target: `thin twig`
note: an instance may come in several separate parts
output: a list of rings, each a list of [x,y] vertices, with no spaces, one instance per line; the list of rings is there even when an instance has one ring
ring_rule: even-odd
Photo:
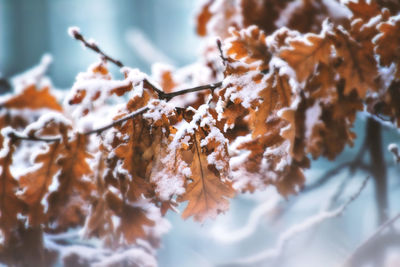
[[[205,90],[210,90],[213,92],[214,90],[222,85],[222,82],[218,82],[216,83],[199,86],[178,91],[169,93],[165,93],[164,91],[160,89],[148,80],[148,79],[144,79],[144,84],[152,90],[156,92],[159,98],[160,99],[169,101],[174,97],[185,94]],[[110,62],[121,68],[126,66],[119,60],[117,60],[107,54],[100,49],[97,44],[87,41],[84,36],[80,33],[78,29],[74,28],[70,28],[70,33],[73,38],[81,42],[86,47],[99,54],[102,59]]]
[[[112,122],[110,124],[100,128],[89,131],[84,133],[84,135],[99,134],[106,130],[118,125],[119,125],[126,121],[144,113],[148,111],[150,109],[146,106],[142,108],[137,110],[122,118]]]
[[[149,110],[150,109],[146,106],[133,112],[105,126],[95,129],[91,130],[87,132],[83,133],[83,135],[101,134],[104,131],[121,124],[126,121],[142,114]],[[45,142],[54,142],[61,141],[61,138],[41,138],[33,136],[25,136],[17,132],[10,132],[9,137],[14,139],[17,140],[38,141]]]
[[[124,68],[124,64],[120,61],[113,58],[106,54],[93,42],[88,42],[84,37],[79,31],[78,29],[74,28],[70,28],[70,33],[72,37],[81,42],[86,47],[99,54],[105,60],[113,63],[120,68]]]
[[[148,87],[152,90],[156,92],[159,98],[168,101],[177,96],[199,91],[206,90],[211,90],[212,92],[223,84],[220,82],[189,88],[174,92],[170,93],[166,93],[153,84],[147,79],[144,80],[144,85]],[[72,28],[70,30],[71,36],[77,40],[83,43],[84,46],[99,54],[104,60],[111,62],[117,66],[123,69],[124,65],[122,62],[111,57],[105,53],[93,42],[88,42],[84,37],[79,31],[78,29]],[[147,106],[137,110],[130,114],[103,127],[96,129],[83,133],[84,135],[99,134],[106,130],[107,130],[128,120],[146,112],[150,109]],[[61,138],[41,138],[33,136],[25,136],[17,132],[13,132],[9,136],[17,140],[37,141],[46,142],[52,142],[61,141]]]
[[[357,199],[367,184],[369,177],[367,177],[362,183],[358,190],[342,205],[334,210],[321,212],[315,215],[310,217],[303,222],[299,224],[292,226],[281,235],[280,236],[276,245],[274,248],[266,250],[258,254],[251,256],[247,258],[237,260],[228,264],[222,264],[222,266],[238,266],[255,264],[268,259],[275,259],[281,256],[286,245],[296,236],[306,231],[315,227],[329,219],[341,216],[347,208],[353,201]]]
[[[315,189],[323,185],[328,182],[331,178],[335,177],[339,172],[345,170],[343,169],[348,168],[352,173],[354,168],[360,169],[362,170],[369,171],[369,167],[365,164],[360,161],[356,160],[355,161],[347,162],[340,164],[336,166],[330,170],[324,173],[321,177],[317,179],[317,181],[305,187],[302,192],[307,192]]]
[[[167,93],[163,93],[163,97],[162,98],[169,100],[176,96],[183,95],[189,93],[200,91],[208,89],[212,91],[213,92],[216,88],[221,87],[222,83],[223,82],[216,82],[218,83],[209,84],[195,87],[181,90],[175,92]]]

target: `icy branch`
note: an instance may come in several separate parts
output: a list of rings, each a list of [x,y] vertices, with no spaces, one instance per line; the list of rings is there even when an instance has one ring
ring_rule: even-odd
[[[119,125],[128,120],[138,116],[144,113],[150,109],[146,106],[131,113],[125,116],[120,119],[116,120],[109,124],[105,126],[83,133],[85,135],[97,134],[101,134],[102,132],[111,128],[115,126]],[[52,142],[61,141],[61,138],[41,138],[33,136],[27,136],[19,133],[15,131],[14,131],[10,133],[9,132],[9,137],[15,139],[20,140],[37,141],[48,142]]]
[[[222,82],[218,82],[216,83],[199,86],[178,91],[170,93],[166,93],[153,84],[149,80],[145,79],[144,82],[147,87],[152,90],[156,92],[159,98],[159,99],[163,99],[168,101],[174,97],[185,94],[205,90],[209,90],[213,91],[222,85]],[[87,41],[81,33],[79,28],[75,27],[69,27],[68,33],[75,39],[81,42],[86,47],[90,49],[100,55],[103,60],[111,62],[120,68],[126,67],[121,61],[120,61],[113,58],[105,53],[100,49],[96,43]]]
[[[323,211],[307,219],[303,222],[297,225],[293,226],[284,232],[279,238],[277,243],[275,247],[264,251],[258,254],[248,257],[249,258],[240,259],[232,263],[232,265],[249,265],[257,263],[264,260],[273,259],[277,258],[282,255],[285,248],[290,241],[297,236],[307,231],[324,222],[329,219],[341,216],[349,205],[359,196],[365,187],[369,178],[368,176],[363,182],[360,187],[344,204],[337,208],[333,210],[329,211]]]
[[[355,266],[354,263],[359,259],[366,258],[362,256],[365,255],[369,254],[368,252],[372,247],[372,250],[376,250],[377,247],[382,247],[380,246],[373,245],[373,244],[378,241],[384,230],[392,226],[393,226],[394,223],[400,219],[400,213],[388,220],[384,223],[368,238],[350,254],[343,265],[343,267],[348,267]],[[393,236],[395,235],[391,234],[389,235]],[[397,241],[400,241],[397,237]]]
[[[280,201],[281,200],[277,197],[269,201],[269,199],[265,201],[259,205],[251,212],[250,217],[245,226],[234,231],[227,232],[226,228],[219,228],[217,227],[213,229],[213,238],[222,243],[233,243],[241,241],[251,236],[255,232],[260,221],[265,215],[275,210]]]

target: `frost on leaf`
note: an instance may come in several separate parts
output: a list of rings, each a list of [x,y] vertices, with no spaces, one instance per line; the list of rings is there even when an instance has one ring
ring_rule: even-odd
[[[15,144],[9,138],[5,138],[3,148],[0,152],[0,164],[1,168],[0,177],[0,234],[4,240],[4,242],[8,242],[11,236],[12,232],[18,224],[18,215],[23,214],[25,211],[26,207],[23,201],[22,201],[16,196],[16,192],[19,186],[18,183],[13,176],[10,170],[10,167],[13,161],[12,155],[15,150]]]
[[[227,141],[221,133],[219,129],[215,127],[215,120],[209,112],[208,105],[204,103],[193,116],[193,118],[189,124],[179,129],[175,137],[178,140],[182,140],[181,148],[181,153],[184,153],[184,157],[190,167],[190,171],[187,172],[186,192],[178,199],[180,202],[189,201],[181,216],[184,218],[192,217],[197,221],[203,221],[207,218],[214,218],[218,213],[225,212],[229,206],[228,198],[232,198],[235,194],[229,176],[229,167],[227,157]]]
[[[319,35],[313,34],[308,34],[303,37],[303,39],[299,38],[289,41],[290,48],[284,49],[280,52],[280,57],[286,61],[296,72],[298,80],[301,82],[308,78],[311,74],[312,75],[316,67],[319,63],[323,63],[328,64],[330,59],[332,48],[332,43],[330,39],[323,33]]]
[[[252,134],[252,139],[240,143],[237,148],[248,152],[246,159],[242,164],[237,164],[233,167],[236,172],[245,172],[250,177],[255,177],[248,181],[248,185],[242,186],[244,190],[254,190],[255,185],[260,185],[274,184],[284,196],[297,191],[305,181],[300,167],[307,167],[307,159],[301,158],[299,162],[293,159],[293,151],[295,132],[295,122],[292,117],[287,115],[289,112],[281,112],[290,107],[294,99],[293,90],[290,84],[288,76],[281,76],[278,70],[274,70],[268,77],[264,85],[266,87],[259,94],[260,98],[259,102],[255,104],[250,113],[249,123]],[[237,179],[238,185],[242,182]]]
[[[394,63],[396,64],[396,79],[399,80],[400,78],[400,34],[399,36],[400,28],[400,16],[391,17],[388,22],[384,22],[379,24],[378,28],[380,33],[375,40],[376,46],[375,51],[379,56],[379,60],[382,66],[389,66]]]
[[[258,92],[263,89],[263,83],[265,79],[264,72],[268,72],[271,55],[266,44],[265,34],[256,27],[250,27],[240,31],[232,31],[232,36],[225,40],[223,49],[226,59],[225,77],[222,88],[219,93],[220,97],[217,109],[219,116],[219,120],[224,119],[226,124],[226,129],[232,129],[240,131],[240,129],[235,129],[235,125],[242,129],[246,128],[243,119],[252,103],[258,98]]]
[[[155,222],[149,219],[146,215],[146,211],[139,206],[132,205],[125,200],[125,201],[116,195],[110,192],[108,192],[105,196],[107,204],[119,219],[114,225],[115,229],[116,235],[117,240],[123,240],[123,243],[129,244],[135,242],[139,238],[146,238],[146,232],[143,226],[154,226]]]
[[[376,79],[378,74],[377,69],[377,63],[372,53],[368,50],[362,49],[361,45],[354,40],[347,32],[342,29],[336,29],[334,37],[334,44],[339,61],[337,64],[337,70],[341,78],[345,80],[344,94],[348,94],[355,89],[360,97],[364,97],[368,91],[375,91],[379,88]]]
[[[365,21],[367,21],[371,18],[374,17],[380,13],[380,11],[379,4],[375,1],[360,0],[356,1],[349,1],[347,5],[353,14],[353,18],[360,18]]]
[[[87,137],[81,134],[76,134],[69,140],[65,140],[57,156],[56,163],[59,169],[59,173],[57,176],[57,183],[55,187],[49,195],[47,199],[49,205],[47,215],[49,219],[49,223],[48,227],[53,231],[61,231],[78,225],[82,223],[87,213],[87,209],[86,205],[93,188],[93,182],[87,178],[92,172],[86,160],[92,157],[86,150]]]
[[[54,176],[59,170],[59,168],[55,162],[59,153],[60,147],[60,142],[55,142],[48,146],[47,150],[37,155],[34,162],[35,163],[40,165],[36,170],[28,173],[20,178],[20,185],[25,190],[21,198],[29,205],[29,219],[31,224],[37,226],[46,221],[45,218],[45,208],[42,203],[49,190],[50,185],[53,183]]]

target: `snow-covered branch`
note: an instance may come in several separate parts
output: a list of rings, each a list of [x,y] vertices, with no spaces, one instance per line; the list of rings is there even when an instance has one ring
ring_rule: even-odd
[[[275,247],[268,249],[257,254],[246,258],[236,260],[231,263],[233,265],[248,265],[257,263],[266,260],[276,259],[282,255],[286,246],[287,246],[289,242],[297,236],[332,218],[335,218],[341,216],[347,208],[361,193],[366,186],[369,179],[368,176],[362,183],[356,192],[343,204],[337,208],[329,211],[323,211],[307,219],[301,223],[291,227],[281,234],[275,246]]]

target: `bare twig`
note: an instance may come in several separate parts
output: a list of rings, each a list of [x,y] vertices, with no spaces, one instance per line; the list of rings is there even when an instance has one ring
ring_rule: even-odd
[[[98,134],[102,133],[104,131],[113,127],[121,124],[126,121],[144,113],[150,109],[146,106],[133,112],[128,115],[109,124],[103,127],[89,131],[84,133],[85,135]]]
[[[209,84],[195,87],[181,90],[174,92],[169,93],[165,93],[163,92],[160,98],[162,99],[166,99],[167,101],[177,96],[182,95],[189,93],[205,90],[207,89],[212,91],[213,92],[214,90],[222,85],[222,82],[216,82],[218,83]]]
[[[379,223],[380,224],[384,222],[388,219],[388,205],[387,182],[387,176],[386,165],[384,160],[381,128],[382,128],[381,124],[373,118],[368,118],[367,122],[366,133],[366,141],[368,144],[368,150],[370,155],[371,163],[371,169],[370,171],[374,180],[375,186],[375,197],[377,205],[378,210],[377,211],[378,215]]]
[[[124,67],[124,64],[120,61],[113,58],[106,54],[93,42],[88,42],[80,32],[78,28],[72,27],[69,30],[70,35],[74,38],[79,41],[86,47],[97,53],[105,60],[113,63],[120,68]]]
[[[174,97],[185,94],[205,90],[210,90],[212,91],[221,86],[223,82],[218,82],[216,83],[199,86],[178,91],[169,93],[165,93],[164,91],[160,89],[152,83],[147,79],[144,79],[144,84],[152,90],[156,92],[159,98],[165,100],[169,101]],[[81,42],[86,47],[99,54],[103,60],[108,61],[114,64],[120,68],[126,67],[120,60],[117,60],[107,54],[100,49],[96,43],[92,42],[88,42],[85,38],[80,32],[78,28],[71,27],[69,30],[71,36],[75,39]]]
[[[330,170],[326,172],[319,178],[313,183],[309,185],[304,188],[303,192],[308,192],[326,184],[330,179],[334,177],[340,172],[347,168],[349,169],[351,173],[356,169],[360,169],[362,170],[369,171],[370,168],[365,164],[358,160],[353,160],[355,161],[347,162],[343,163],[336,166]]]
[[[126,121],[142,114],[149,110],[150,109],[146,106],[133,112],[105,126],[83,133],[85,135],[100,134],[104,131],[121,124]],[[54,142],[61,141],[61,138],[41,138],[33,136],[26,136],[21,134],[17,132],[10,132],[9,137],[14,139],[15,140],[39,141],[44,142]]]
[[[159,98],[168,101],[177,96],[199,91],[206,90],[211,90],[212,92],[223,84],[220,82],[189,88],[174,92],[166,93],[153,84],[147,79],[143,81],[145,86],[156,92]],[[97,53],[101,56],[103,60],[111,62],[120,68],[124,68],[124,64],[120,61],[115,59],[108,55],[99,48],[96,43],[87,41],[84,37],[80,32],[78,28],[70,28],[69,31],[71,36],[75,39],[81,42],[86,47]],[[138,110],[137,110],[130,114],[103,127],[96,129],[83,133],[84,135],[99,134],[106,130],[107,130],[128,120],[146,112],[150,108],[144,107]],[[31,136],[26,136],[16,132],[12,132],[9,137],[19,140],[35,141],[48,142],[52,142],[61,141],[61,138],[42,138]]]
[[[227,58],[224,56],[222,48],[222,44],[220,39],[217,39],[217,46],[220,54],[220,58],[222,59],[224,65],[226,65],[227,61]]]

